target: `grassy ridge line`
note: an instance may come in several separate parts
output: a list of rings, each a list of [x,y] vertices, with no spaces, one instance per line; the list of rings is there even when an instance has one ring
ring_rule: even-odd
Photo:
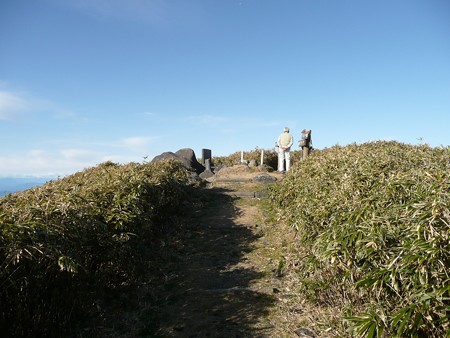
[[[166,220],[178,212],[186,196],[189,173],[178,161],[154,163],[120,165],[108,162],[36,188],[0,199],[0,327],[2,332],[15,336],[32,336],[36,334],[55,336],[71,325],[74,317],[91,306],[93,294],[104,288],[112,288],[132,280],[138,272],[140,255],[145,247],[150,245],[167,224]]]
[[[315,153],[307,160],[294,167],[281,183],[273,187],[269,198],[279,217],[297,231],[298,249],[292,255],[297,262],[296,275],[300,277],[299,290],[308,295],[312,303],[326,304],[340,310],[341,324],[326,323],[330,325],[339,326],[343,337],[350,333],[362,337],[450,337],[450,279],[448,269],[450,262],[450,154],[449,148],[434,148],[382,141],[343,147],[338,146]]]

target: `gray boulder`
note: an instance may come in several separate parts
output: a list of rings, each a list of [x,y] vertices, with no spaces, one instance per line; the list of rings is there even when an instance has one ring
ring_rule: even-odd
[[[164,160],[172,159],[180,161],[185,167],[194,171],[198,174],[202,173],[206,168],[196,160],[195,152],[191,149],[187,148],[179,149],[176,153],[170,152],[165,152],[153,158],[151,162],[152,163]]]
[[[252,160],[249,161],[248,166],[251,167],[256,167],[257,165],[257,161],[252,159]]]
[[[266,173],[262,173],[252,178],[254,179],[251,180],[258,182],[264,182],[269,183],[274,182],[278,179],[277,178],[270,175]]]

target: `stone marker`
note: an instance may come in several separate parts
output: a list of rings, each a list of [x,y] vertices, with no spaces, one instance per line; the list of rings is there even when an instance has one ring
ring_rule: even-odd
[[[211,163],[212,157],[212,153],[211,149],[202,149],[201,152],[202,155],[201,160],[203,165],[205,165],[206,161],[206,160],[210,160]]]

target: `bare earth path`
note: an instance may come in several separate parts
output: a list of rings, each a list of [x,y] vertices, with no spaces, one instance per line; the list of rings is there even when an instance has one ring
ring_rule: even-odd
[[[262,201],[253,197],[255,191],[261,191],[266,184],[252,182],[251,178],[258,174],[240,174],[213,179],[211,186],[204,191],[204,201],[201,208],[196,208],[191,218],[183,226],[183,233],[172,243],[167,243],[168,251],[159,261],[160,283],[150,282],[152,289],[144,284],[132,298],[126,295],[127,313],[119,317],[117,311],[122,311],[119,304],[115,315],[109,316],[105,311],[105,322],[98,331],[87,330],[86,335],[117,337],[299,337],[316,337],[312,335],[302,335],[299,330],[298,317],[302,317],[300,305],[283,285],[282,274],[283,253],[288,242],[292,242],[293,234],[280,225],[269,224],[259,205]]]
[[[272,295],[260,289],[256,282],[263,278],[265,273],[252,264],[250,255],[255,249],[260,238],[258,226],[260,222],[257,206],[241,207],[230,197],[212,189],[209,193],[212,205],[199,212],[187,229],[185,245],[181,253],[180,260],[173,265],[174,281],[173,296],[160,308],[161,320],[159,331],[160,336],[183,337],[253,337],[269,336],[271,325],[266,318],[275,301]]]

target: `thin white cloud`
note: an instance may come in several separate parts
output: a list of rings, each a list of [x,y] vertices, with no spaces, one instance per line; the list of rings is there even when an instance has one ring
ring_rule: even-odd
[[[51,106],[49,107],[53,112],[53,118],[59,120],[63,120],[72,119],[76,117],[78,115],[73,112],[62,108],[59,108],[55,106]],[[85,120],[85,119],[86,118],[82,119]]]
[[[101,154],[97,152],[89,150],[83,149],[69,148],[71,149],[64,149],[60,150],[60,152],[64,159],[81,163],[92,163],[98,160],[101,156]]]
[[[219,131],[223,134],[233,134],[237,132],[238,131],[234,128],[224,128]]]
[[[25,153],[16,153],[12,155],[0,156],[0,176],[16,177],[32,175],[33,176],[56,176],[67,173],[70,169],[66,167],[60,167],[61,163],[57,164],[53,155],[50,153],[41,149],[35,149]]]
[[[5,176],[11,177],[32,176],[62,176],[74,173],[82,170],[86,168],[95,166],[103,162],[108,161],[119,163],[140,162],[147,156],[152,155],[151,149],[153,144],[157,137],[139,136],[134,136],[102,143],[82,142],[77,141],[75,146],[68,144],[60,148],[33,148],[25,152],[18,152],[6,154],[0,154],[0,177]]]
[[[111,161],[121,163],[136,161],[136,158],[124,155],[110,155],[102,152],[98,152],[82,149],[64,149],[57,151],[50,151],[42,149],[34,149],[24,153],[17,153],[9,155],[0,156],[0,177],[46,176],[50,177],[65,176],[106,161]]]
[[[41,149],[34,149],[29,152],[29,163],[38,166],[47,165],[51,157],[50,153]]]
[[[189,120],[194,122],[197,123],[207,125],[218,125],[223,123],[229,120],[230,119],[223,116],[217,115],[205,114],[203,115],[193,115],[189,116]]]
[[[9,90],[0,90],[0,120],[16,121],[21,120],[25,117],[29,118],[38,113],[40,116],[45,115],[51,118],[60,120],[65,119],[71,119],[77,116],[74,112],[64,108],[54,102],[45,99],[34,97],[29,95],[19,94]]]
[[[13,120],[17,117],[17,113],[27,109],[29,107],[29,103],[23,98],[11,92],[5,91],[0,91],[0,120]]]
[[[150,146],[153,141],[156,140],[156,137],[139,136],[135,136],[133,137],[126,138],[121,141],[122,145],[130,150],[130,151],[144,153],[142,152],[147,152],[150,150]]]

